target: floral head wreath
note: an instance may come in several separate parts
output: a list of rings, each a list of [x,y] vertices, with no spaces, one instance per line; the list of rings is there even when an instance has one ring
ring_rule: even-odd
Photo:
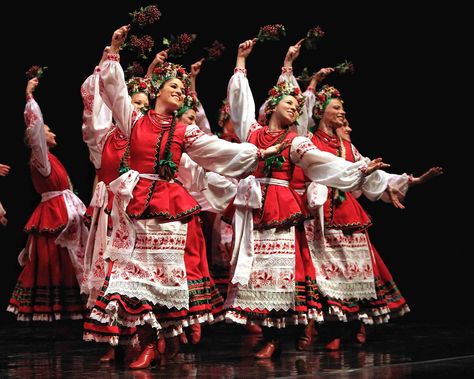
[[[342,103],[341,95],[339,91],[334,87],[328,85],[324,85],[321,90],[316,93],[316,100],[315,105],[313,109],[313,118],[318,119],[318,120],[322,118],[324,111],[329,103],[333,99],[339,99]]]
[[[274,110],[280,101],[286,96],[293,96],[297,101],[297,109],[298,115],[301,114],[303,107],[305,103],[305,96],[301,92],[301,90],[290,83],[285,81],[279,82],[268,92],[269,96],[266,102],[265,111],[265,121],[268,123]]]
[[[153,70],[152,77],[152,81],[155,93],[159,93],[158,92],[164,84],[167,81],[174,78],[181,80],[185,88],[185,92],[187,93],[190,86],[190,77],[185,68],[180,65],[169,62],[164,62],[163,64],[158,66]]]
[[[136,93],[141,92],[145,94],[151,99],[155,99],[155,94],[151,79],[150,78],[132,77],[126,82],[129,95],[132,96]]]
[[[218,119],[218,126],[220,127],[224,127],[225,123],[230,119],[230,107],[228,102],[227,99],[224,99],[221,106],[219,110]]]
[[[189,93],[185,96],[184,101],[182,106],[177,112],[177,117],[179,117],[189,110],[189,109],[193,109],[197,113],[197,109],[200,104],[195,94],[196,93]]]

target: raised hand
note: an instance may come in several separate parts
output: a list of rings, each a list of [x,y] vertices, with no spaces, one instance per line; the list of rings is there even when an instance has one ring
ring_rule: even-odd
[[[200,72],[201,67],[203,62],[204,62],[204,58],[203,58],[191,65],[191,71],[190,73],[191,77],[196,77]]]
[[[239,45],[238,49],[238,53],[237,56],[243,58],[247,58],[251,52],[257,40],[255,38],[253,39],[247,40]]]
[[[156,62],[156,65],[164,63],[168,57],[168,50],[170,49],[166,49],[166,50],[161,51],[155,55],[154,62]]]
[[[300,40],[294,45],[289,47],[288,51],[285,57],[284,64],[287,67],[291,67],[291,66],[294,61],[299,56],[302,44],[304,40],[304,38]]]
[[[37,86],[38,86],[39,82],[38,78],[35,77],[35,78],[30,79],[27,84],[26,91],[26,97],[30,96],[35,91]]]
[[[118,53],[120,48],[126,40],[128,33],[130,29],[130,25],[124,25],[115,31],[113,34],[110,47],[110,53],[114,54]]]

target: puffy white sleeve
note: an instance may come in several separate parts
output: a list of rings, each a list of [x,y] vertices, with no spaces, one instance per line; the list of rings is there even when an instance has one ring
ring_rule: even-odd
[[[99,93],[100,69],[97,67],[92,75],[85,80],[81,87],[81,94],[83,102],[83,120],[82,131],[83,139],[89,149],[89,154],[90,160],[96,169],[100,169],[101,165],[101,160],[104,141],[107,134],[112,127],[112,111],[106,106]]]
[[[255,145],[248,143],[232,143],[218,138],[217,136],[205,134],[197,125],[193,124],[187,127],[184,138],[184,148],[186,152],[197,164],[210,171],[216,172],[222,175],[232,177],[238,177],[255,170],[257,165],[257,156],[258,150]]]
[[[51,171],[51,167],[48,156],[48,152],[49,150],[46,141],[43,118],[41,110],[38,104],[31,94],[27,100],[25,107],[24,115],[25,123],[27,127],[26,131],[31,149],[31,164],[44,176],[49,176]]]
[[[392,188],[397,191],[403,196],[400,200],[404,199],[407,193],[409,188],[410,188],[411,176],[405,173],[400,175],[396,174],[387,173],[388,179],[388,185]],[[390,197],[385,191],[381,198],[384,202],[391,203]]]
[[[213,134],[206,114],[201,102],[199,102],[199,104],[197,108],[196,117],[196,122],[195,122],[203,132],[209,135]]]
[[[107,107],[112,110],[112,114],[117,126],[126,137],[130,137],[132,128],[136,121],[143,116],[142,112],[138,110],[133,106],[127,89],[123,70],[118,60],[118,55],[112,54],[108,54],[108,59],[102,63],[100,74],[100,94]]]
[[[404,177],[399,175],[389,174],[382,170],[377,170],[368,176],[369,181],[360,188],[361,193],[354,193],[356,198],[362,194],[370,200],[373,201],[382,200],[390,203],[391,201],[386,191],[388,185],[393,185],[394,188],[399,190],[405,196],[408,187],[404,189],[404,181],[408,186],[408,176]],[[351,145],[353,154],[356,161],[362,161],[366,163],[370,163],[370,158],[362,156],[356,147],[352,143]]]
[[[312,89],[308,88],[304,93],[305,99],[305,108],[307,125],[307,129],[311,128],[316,126],[314,121],[312,117],[313,108],[314,108],[316,102],[316,98],[315,91]]]
[[[260,127],[255,118],[255,102],[246,75],[246,71],[243,69],[236,68],[228,84],[227,97],[230,109],[230,117],[234,125],[234,130],[240,141],[247,141],[250,132]]]
[[[313,181],[317,183],[336,188],[346,192],[350,192],[360,188],[366,187],[373,191],[382,185],[386,189],[387,179],[385,175],[373,175],[379,172],[377,171],[367,176],[360,170],[366,166],[366,161],[360,161],[353,163],[345,160],[330,153],[319,150],[308,138],[302,137],[297,137],[293,139],[290,150],[290,159],[296,164],[303,168],[304,174]]]
[[[183,153],[180,162],[178,172],[178,179],[189,192],[199,192],[205,189],[207,185],[206,177],[206,173],[204,169],[191,159],[187,153]]]

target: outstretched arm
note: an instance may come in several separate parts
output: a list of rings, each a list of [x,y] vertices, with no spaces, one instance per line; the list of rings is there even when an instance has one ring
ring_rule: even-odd
[[[229,82],[228,86],[227,95],[230,111],[230,116],[234,126],[235,133],[241,141],[246,141],[251,130],[252,126],[257,126],[255,115],[255,103],[246,74],[246,59],[250,54],[256,42],[256,39],[245,41],[239,45],[234,73]]]
[[[388,194],[381,199],[387,202],[391,202],[395,207],[401,209],[405,209],[404,205],[401,203],[405,197],[409,187],[416,185],[425,183],[435,177],[443,174],[443,170],[442,167],[436,166],[431,168],[419,177],[408,176],[405,174],[401,175],[389,174],[389,184],[386,192]]]
[[[376,192],[383,193],[387,186],[387,178],[385,173],[379,170],[389,166],[379,158],[369,161],[358,161],[354,163],[350,162],[331,153],[319,150],[308,138],[302,137],[297,137],[292,140],[290,151],[290,157],[293,162],[302,168],[306,176],[316,183],[337,188],[346,192],[350,192],[357,189],[370,187],[370,192]]]
[[[263,150],[250,143],[232,143],[221,139],[214,135],[210,136],[199,129],[197,125],[192,124],[187,127],[185,135],[184,144],[186,153],[199,165],[208,170],[213,171],[225,176],[234,177],[245,175],[255,170],[259,159],[264,159],[279,152],[286,144],[281,144],[275,145]]]
[[[439,166],[434,166],[436,167],[432,167],[424,173],[419,177],[415,177],[411,176],[410,184],[411,186],[425,183],[435,177],[443,174],[443,168]]]
[[[27,101],[25,107],[24,116],[26,127],[26,134],[29,145],[31,149],[31,164],[44,176],[48,176],[51,171],[51,167],[48,156],[48,151],[49,151],[46,140],[43,117],[41,110],[38,104],[34,99],[33,94],[39,83],[38,77],[29,80],[25,92]]]

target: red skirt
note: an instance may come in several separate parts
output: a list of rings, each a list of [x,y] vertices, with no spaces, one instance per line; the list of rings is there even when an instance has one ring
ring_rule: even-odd
[[[57,234],[31,234],[29,241],[29,247],[31,251],[30,258],[20,274],[9,303],[7,310],[16,314],[19,321],[52,321],[62,319],[83,319],[84,305],[76,278],[75,271],[66,248],[62,248],[55,244]]]

